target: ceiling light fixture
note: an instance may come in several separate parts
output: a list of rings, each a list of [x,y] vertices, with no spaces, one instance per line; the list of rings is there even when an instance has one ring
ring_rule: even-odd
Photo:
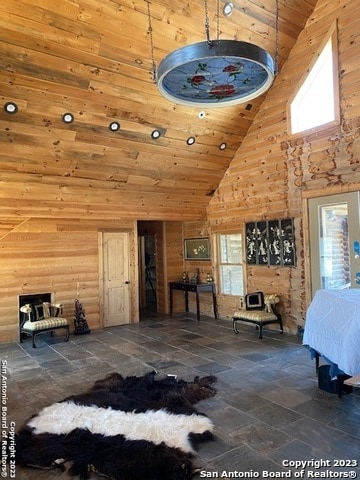
[[[259,96],[268,90],[274,79],[276,69],[277,53],[274,61],[270,53],[255,44],[234,40],[219,40],[219,0],[217,0],[217,40],[210,40],[210,30],[207,0],[204,0],[205,14],[205,28],[207,41],[188,45],[172,52],[161,61],[157,69],[155,63],[150,8],[150,0],[147,0],[148,4],[149,27],[154,81],[162,95],[167,99],[175,103],[188,106],[213,107],[229,106],[241,103],[245,103]],[[278,48],[278,0],[276,0],[276,52]]]
[[[18,109],[17,104],[13,102],[6,102],[4,105],[4,109],[7,113],[12,114],[13,114],[17,113]]]
[[[233,12],[233,3],[229,2],[228,2],[224,4],[223,11],[223,15],[226,16],[230,16]]]
[[[224,141],[223,144],[222,142],[219,146],[219,149],[223,151],[224,150],[226,149],[227,145]]]
[[[160,131],[158,130],[153,130],[151,134],[151,137],[154,139],[158,139],[161,135]]]
[[[189,137],[186,141],[187,144],[189,145],[193,145],[195,142],[195,137]]]
[[[114,121],[109,124],[109,127],[110,131],[115,132],[119,130],[120,128],[120,124],[118,122]]]
[[[62,119],[63,122],[69,124],[73,122],[74,120],[74,115],[72,113],[66,112],[68,113],[63,114]]]

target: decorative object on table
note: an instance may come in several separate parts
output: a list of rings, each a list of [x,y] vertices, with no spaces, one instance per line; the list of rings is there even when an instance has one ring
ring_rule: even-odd
[[[182,277],[182,281],[185,282],[183,283],[188,282],[189,279],[188,278],[187,272],[185,271],[184,270]]]
[[[74,323],[75,327],[74,334],[77,335],[81,335],[90,333],[91,331],[88,326],[87,321],[85,315],[85,311],[79,299],[75,299]]]
[[[193,276],[191,278],[190,282],[196,284],[200,283],[200,273],[199,269],[196,269],[194,272]]]
[[[208,237],[202,237],[200,238],[196,238],[184,239],[185,260],[210,260],[210,245]]]
[[[296,266],[295,245],[293,219],[288,217],[287,219],[279,219],[267,221],[259,221],[246,223],[246,252],[247,264],[257,265]]]
[[[208,283],[212,283],[213,281],[213,279],[210,273],[207,273],[207,275],[206,282]]]

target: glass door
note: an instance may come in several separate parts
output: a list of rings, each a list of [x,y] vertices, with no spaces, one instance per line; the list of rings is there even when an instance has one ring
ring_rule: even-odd
[[[311,283],[313,296],[318,289],[333,289],[360,288],[360,225],[359,202],[359,191],[349,193],[309,199],[308,203],[309,213]]]

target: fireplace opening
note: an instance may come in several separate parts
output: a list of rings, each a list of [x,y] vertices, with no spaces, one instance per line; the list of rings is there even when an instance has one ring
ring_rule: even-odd
[[[40,304],[44,302],[46,302],[53,303],[54,299],[54,294],[50,292],[49,292],[44,293],[30,294],[19,295],[18,298],[19,323],[20,325],[23,320],[25,319],[21,315],[25,315],[20,312],[21,307],[27,304]]]

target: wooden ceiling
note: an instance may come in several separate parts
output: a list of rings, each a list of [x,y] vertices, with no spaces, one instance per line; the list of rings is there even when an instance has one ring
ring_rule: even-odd
[[[259,109],[265,95],[248,103],[231,107],[202,109],[176,105],[162,98],[153,81],[147,0],[5,0],[0,19],[0,92],[2,102],[15,101],[19,111],[13,115],[0,111],[0,217],[3,225],[12,228],[26,217],[38,216],[79,217],[87,213],[94,218],[114,217],[122,212],[136,219],[195,219],[204,217],[206,207]],[[189,44],[206,40],[204,0],[189,2],[169,0],[151,0],[150,6],[155,65],[171,51]],[[225,18],[221,13],[225,2],[220,0],[220,39],[235,39],[254,43],[276,55],[276,0],[233,0],[234,10],[231,16]],[[314,8],[316,0],[279,0],[279,69],[284,62]],[[216,35],[216,0],[208,0],[211,38]],[[75,118],[72,124],[63,124],[61,116],[66,112],[72,112]],[[119,121],[121,129],[112,133],[108,128],[111,121]],[[153,129],[159,129],[162,135],[156,141],[150,136]],[[190,135],[196,138],[195,144],[190,146],[185,142]],[[222,142],[228,147],[223,151],[218,148]]]

